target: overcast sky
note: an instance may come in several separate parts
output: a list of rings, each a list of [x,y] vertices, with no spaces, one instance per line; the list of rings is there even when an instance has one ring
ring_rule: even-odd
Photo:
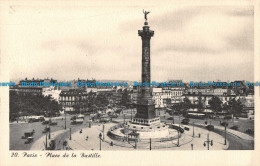
[[[10,79],[27,78],[43,78],[50,77],[60,80],[68,80],[80,78],[85,79],[89,78],[139,81],[141,77],[141,39],[138,35],[137,31],[142,28],[144,21],[142,10],[143,6],[116,6],[104,7],[92,5],[93,6],[71,7],[67,6],[57,7],[51,6],[35,7],[11,6],[8,11],[8,19],[4,20],[6,31],[6,37],[9,41],[5,48],[8,50],[10,71]],[[253,80],[254,56],[254,14],[253,7],[228,6],[189,6],[164,5],[160,6],[149,6],[146,10],[152,11],[148,16],[149,27],[156,32],[151,40],[151,76],[153,81],[165,81],[169,79],[181,79],[186,81],[233,80]]]

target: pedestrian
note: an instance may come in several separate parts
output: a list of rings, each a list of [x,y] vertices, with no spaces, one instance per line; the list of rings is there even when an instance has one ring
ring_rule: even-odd
[[[201,134],[199,133],[198,135],[200,139],[201,135]]]

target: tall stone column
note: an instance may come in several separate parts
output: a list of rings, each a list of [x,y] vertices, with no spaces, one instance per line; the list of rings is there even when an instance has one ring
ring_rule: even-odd
[[[142,42],[142,83],[151,83],[151,78],[150,53],[150,42],[151,38],[154,34],[154,31],[150,30],[147,22],[146,21],[144,27],[143,25],[143,30],[138,30],[138,35],[141,36]],[[155,118],[155,105],[152,99],[152,91],[151,86],[142,86],[141,89],[141,94],[137,104],[137,113],[135,116],[135,118],[146,119],[151,119]]]

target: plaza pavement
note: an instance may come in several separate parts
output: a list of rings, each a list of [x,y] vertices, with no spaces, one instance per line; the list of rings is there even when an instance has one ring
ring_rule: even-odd
[[[33,143],[30,149],[31,150],[45,150],[46,135],[41,137]],[[58,135],[65,133],[68,129],[66,130],[59,130],[51,133],[51,138],[49,141],[49,134],[47,134],[47,142],[49,143],[47,143],[49,147],[49,144],[50,140],[55,140]]]
[[[228,133],[236,136],[241,139],[251,141],[255,140],[253,139],[255,138],[247,134],[243,133],[242,132],[230,129],[227,128],[226,131]],[[224,131],[224,127],[216,126],[213,127],[216,129],[220,129],[218,130]],[[197,125],[203,127],[207,126],[206,125],[201,123],[194,123]]]
[[[180,147],[177,147],[177,139],[172,141],[162,142],[152,142],[152,149],[161,150],[191,150],[191,144],[193,144],[193,150],[207,150],[207,147],[204,147],[203,145],[207,138],[208,132],[210,140],[214,139],[213,140],[213,146],[210,146],[210,150],[223,150],[228,148],[229,144],[227,140],[227,145],[224,145],[224,138],[218,134],[213,132],[209,132],[208,130],[198,127],[194,127],[195,135],[194,139],[192,136],[193,132],[191,126],[189,131],[185,131],[180,140]],[[67,139],[69,147],[73,150],[99,150],[100,144],[99,134],[102,133],[103,125],[97,125],[90,128],[87,127],[82,129],[82,133],[79,132],[80,130],[72,134],[72,140]],[[137,143],[137,149],[134,149],[134,142],[126,143],[128,142],[121,142],[112,140],[106,135],[105,136],[105,141],[101,141],[101,149],[104,150],[149,150],[150,145],[148,141],[142,141]],[[117,123],[106,123],[105,126],[105,133],[107,133],[108,129]],[[110,142],[113,141],[114,146],[110,146]],[[197,136],[200,132],[200,138]],[[88,135],[88,140],[85,139]]]

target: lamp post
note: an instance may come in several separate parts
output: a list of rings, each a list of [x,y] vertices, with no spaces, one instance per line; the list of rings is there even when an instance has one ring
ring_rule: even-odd
[[[99,136],[100,140],[100,152],[101,150],[101,144],[102,134],[100,132]]]
[[[133,106],[131,104],[131,122],[132,120],[132,114]]]
[[[152,145],[151,138],[150,139],[150,151],[152,149]]]
[[[46,134],[46,139],[45,148],[47,151],[47,131]]]
[[[65,117],[65,131],[66,129],[66,111],[64,109]]]
[[[194,120],[193,122],[193,139],[194,137]]]
[[[51,127],[49,125],[49,139],[51,139]]]
[[[105,132],[105,125],[103,123],[103,140],[101,141],[104,141],[105,137],[104,130]]]
[[[226,130],[227,124],[225,124],[225,138],[224,145],[226,145]]]
[[[205,148],[206,144],[207,142],[207,147],[209,151],[209,145],[213,146],[213,140],[210,140],[209,137],[209,132],[207,135],[207,140],[203,142],[205,143],[203,144]]]
[[[71,127],[70,129],[70,141],[71,139]]]
[[[135,147],[134,147],[136,150],[137,146],[137,138],[135,138]]]
[[[179,148],[179,143],[180,131],[180,113],[179,116],[179,123],[178,136],[178,141],[177,145]]]

